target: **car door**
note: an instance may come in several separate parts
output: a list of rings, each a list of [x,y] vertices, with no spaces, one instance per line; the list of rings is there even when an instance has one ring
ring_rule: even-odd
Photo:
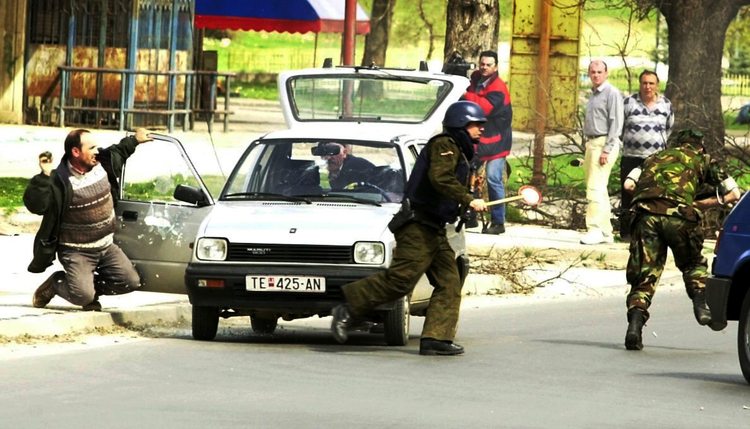
[[[213,207],[213,200],[209,191],[189,159],[181,143],[177,140],[168,136],[152,134],[154,141],[139,145],[134,154],[128,159],[123,172],[120,199],[116,208],[117,226],[115,241],[134,264],[141,277],[141,290],[148,291],[185,294],[184,276],[186,267],[192,255],[193,244],[202,221]],[[176,200],[173,196],[175,188],[182,184],[199,189],[205,194],[204,203],[197,205]]]

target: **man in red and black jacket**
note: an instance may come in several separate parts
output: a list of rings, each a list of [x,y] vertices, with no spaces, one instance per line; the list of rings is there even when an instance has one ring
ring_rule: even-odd
[[[479,67],[471,76],[471,84],[464,95],[463,99],[477,103],[483,110],[487,118],[482,136],[476,148],[477,161],[486,162],[486,173],[489,198],[492,201],[505,197],[503,178],[506,157],[510,152],[512,141],[512,110],[510,96],[506,85],[498,75],[497,53],[493,51],[485,51],[480,54]],[[505,207],[503,203],[492,207],[491,212],[491,225],[482,233],[495,234],[505,233]]]

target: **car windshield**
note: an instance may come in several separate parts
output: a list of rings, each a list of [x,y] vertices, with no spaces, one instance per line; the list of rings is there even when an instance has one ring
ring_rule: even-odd
[[[261,140],[252,144],[236,167],[229,179],[221,200],[266,200],[295,201],[289,197],[301,197],[297,201],[325,200],[347,202],[378,203],[397,203],[402,200],[405,177],[401,151],[394,145],[372,142],[339,140],[335,141],[327,140]]]
[[[381,75],[369,75],[365,74],[340,76],[320,75],[300,76],[289,79],[287,83],[293,113],[298,121],[341,121],[374,122],[421,123],[428,119],[435,109],[449,93],[453,85],[447,80],[395,76],[383,71]]]

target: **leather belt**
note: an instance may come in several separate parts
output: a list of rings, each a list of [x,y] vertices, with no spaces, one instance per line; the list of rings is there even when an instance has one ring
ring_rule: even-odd
[[[586,135],[586,138],[589,139],[593,139],[602,137],[606,137],[606,134],[602,135]]]

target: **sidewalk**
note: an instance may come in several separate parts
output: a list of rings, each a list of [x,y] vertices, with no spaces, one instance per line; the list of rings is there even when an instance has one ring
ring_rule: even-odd
[[[187,296],[146,292],[136,292],[120,296],[102,296],[100,300],[104,308],[104,312],[86,312],[56,296],[44,310],[31,307],[32,293],[53,271],[61,269],[57,263],[43,274],[31,274],[26,269],[31,253],[34,234],[22,233],[17,235],[0,235],[0,271],[4,279],[0,284],[0,336],[13,337],[28,335],[35,336],[52,336],[115,326],[142,326],[190,321],[191,311]],[[584,246],[579,243],[581,232],[566,230],[556,230],[539,226],[509,225],[505,234],[497,236],[480,234],[476,229],[466,232],[467,246],[473,260],[490,257],[517,247],[540,256],[547,255],[558,262],[526,271],[529,278],[536,282],[554,277],[576,261],[575,267],[567,270],[562,277],[547,283],[533,294],[564,295],[583,290],[599,290],[615,288],[624,295],[626,288],[624,265],[627,259],[627,245],[623,243],[592,246]],[[464,294],[468,296],[511,293],[510,285],[500,276],[471,273],[465,282]],[[38,219],[18,213],[17,218],[31,222],[26,229],[33,230]],[[662,282],[679,274],[672,268],[665,273]],[[583,259],[580,255],[590,255]]]

